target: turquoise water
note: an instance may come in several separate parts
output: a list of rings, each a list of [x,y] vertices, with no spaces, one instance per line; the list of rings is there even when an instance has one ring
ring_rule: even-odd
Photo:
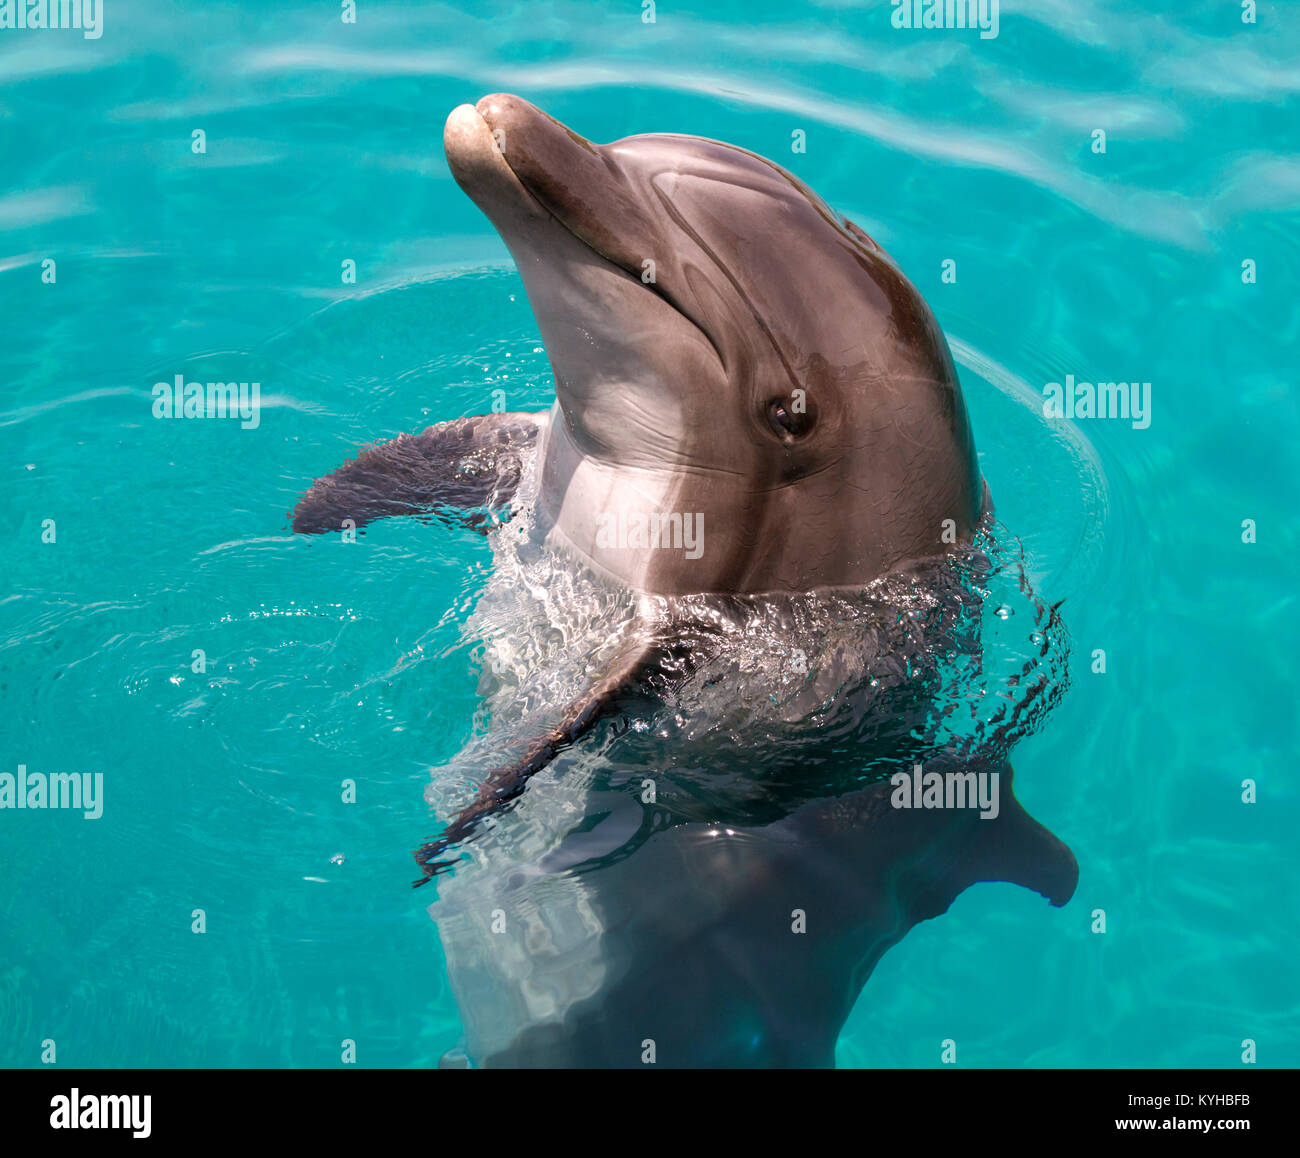
[[[1071,689],[1043,730],[1016,749],[1017,795],[1074,849],[1082,870],[1076,898],[1060,912],[1014,885],[978,885],[884,956],[839,1041],[840,1065],[933,1066],[949,1037],[963,1066],[1236,1066],[1249,1037],[1263,1066],[1300,1065],[1295,683],[1297,506],[1295,365],[1300,158],[1296,7],[1262,4],[1254,27],[1231,4],[1003,3],[999,35],[893,30],[886,3],[661,5],[649,26],[636,3],[442,6],[361,2],[355,26],[323,7],[106,2],[103,37],[0,29],[0,431],[5,537],[0,619],[3,770],[104,773],[104,815],[0,811],[0,1064],[38,1065],[45,1039],[68,1066],[333,1066],[350,1038],[360,1065],[429,1066],[461,1037],[425,890],[411,892],[411,848],[435,829],[421,793],[475,732],[477,659],[463,633],[491,561],[478,536],[403,519],[375,525],[357,545],[290,537],[285,515],[305,486],[367,441],[489,408],[498,389],[512,410],[546,406],[550,371],[520,283],[497,237],[448,175],[439,144],[445,113],[492,90],[516,91],[596,141],[657,129],[716,136],[781,162],[886,246],[928,299],[951,341],[999,519],[1022,538],[1036,590],[1061,608],[1073,638]],[[153,419],[151,386],[175,377],[261,382],[261,424]],[[1042,387],[1065,377],[1151,381],[1151,423],[1043,417]]]

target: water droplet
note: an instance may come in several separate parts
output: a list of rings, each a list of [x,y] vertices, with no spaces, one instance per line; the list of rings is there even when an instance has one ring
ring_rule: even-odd
[[[339,853],[330,857],[330,863],[332,864],[342,866],[345,862],[345,858],[343,854]]]
[[[1013,609],[1005,605],[1001,605],[994,611],[998,618],[1005,620],[1011,617],[1014,613]]]

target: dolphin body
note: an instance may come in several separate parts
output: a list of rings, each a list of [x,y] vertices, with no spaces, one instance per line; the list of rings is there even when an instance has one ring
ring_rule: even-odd
[[[1025,691],[1011,713],[972,731],[953,724],[966,706],[942,673],[954,655],[981,669],[980,608],[993,566],[987,551],[991,509],[950,353],[930,309],[883,250],[779,166],[739,148],[694,137],[654,133],[598,147],[517,97],[497,94],[451,112],[443,141],[453,176],[501,233],[518,265],[553,366],[557,399],[549,414],[494,414],[462,419],[370,447],[310,488],[293,513],[294,530],[313,534],[392,515],[434,512],[491,534],[500,583],[485,596],[493,673],[483,672],[494,725],[462,760],[477,788],[416,860],[441,883],[432,908],[475,1066],[831,1066],[838,1033],[882,952],[978,880],[1014,881],[1064,905],[1078,880],[1074,856],[1015,801],[1007,750],[1061,690],[1031,660],[1013,682]],[[995,816],[966,807],[901,807],[889,774],[920,768],[959,779],[974,773],[1000,794]],[[1027,590],[1043,639],[1063,628]]]

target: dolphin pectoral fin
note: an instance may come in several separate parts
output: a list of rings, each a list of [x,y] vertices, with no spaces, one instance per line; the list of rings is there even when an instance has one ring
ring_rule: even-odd
[[[567,705],[558,724],[530,742],[518,759],[491,772],[472,801],[453,818],[442,835],[413,853],[425,876],[412,883],[417,888],[455,862],[438,859],[453,846],[471,835],[482,821],[505,810],[523,793],[529,779],[553,760],[558,753],[581,738],[601,720],[620,711],[629,698],[652,687],[666,657],[673,649],[665,629],[636,625],[601,676],[594,680],[583,694]]]
[[[426,512],[458,512],[460,520],[478,528],[489,522],[484,510],[507,504],[515,493],[522,472],[524,455],[533,449],[546,414],[492,413],[437,424],[416,435],[404,434],[395,439],[368,447],[342,466],[317,480],[292,511],[292,529],[300,534],[340,530],[348,519],[356,528],[380,518]]]
[[[1055,907],[1061,907],[1071,899],[1077,884],[1079,872],[1077,862],[1069,847],[1030,815],[1019,802],[1010,787],[1010,766],[1004,764],[1007,786],[1003,791],[997,818],[976,823],[961,870],[961,888],[977,882],[1008,882],[1027,888],[1043,896]]]

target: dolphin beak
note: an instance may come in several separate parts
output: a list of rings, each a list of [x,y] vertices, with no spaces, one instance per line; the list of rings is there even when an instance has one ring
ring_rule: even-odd
[[[474,105],[464,104],[452,110],[444,126],[444,150],[452,175],[460,186],[489,218],[500,233],[508,240],[511,234],[529,228],[547,217],[546,212],[521,184],[506,160],[502,147],[503,137],[494,134],[492,128]]]
[[[508,243],[518,232],[535,226],[539,216],[550,215],[587,246],[624,270],[639,270],[644,257],[652,256],[653,228],[648,212],[612,159],[603,150],[525,100],[511,94],[491,94],[474,105],[460,105],[449,115],[444,132],[444,148],[453,177],[489,218]]]

